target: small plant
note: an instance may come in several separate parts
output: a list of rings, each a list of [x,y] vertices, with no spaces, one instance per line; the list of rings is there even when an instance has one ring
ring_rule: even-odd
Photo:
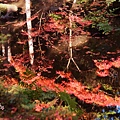
[[[48,15],[56,20],[58,20],[62,19],[62,16],[61,15],[57,15],[57,14],[52,13]]]
[[[113,29],[108,22],[109,21],[104,21],[106,22],[101,23],[103,22],[98,23],[97,26],[100,31],[103,31],[103,34],[107,34],[113,30]]]
[[[43,91],[39,88],[35,89],[37,90],[25,89],[22,94],[25,95],[27,95],[28,99],[33,100],[31,101],[37,100],[41,101],[48,102],[56,97],[56,93],[51,91],[45,92]]]
[[[69,94],[68,94],[65,92],[60,92],[59,94],[61,99],[64,101],[65,101],[66,105],[68,105],[70,110],[71,110],[71,111],[76,109],[76,107],[77,103],[76,103],[74,98],[72,99]]]
[[[75,100],[75,98],[71,98],[71,96],[65,92],[60,92],[59,95],[61,100],[65,102],[65,105],[67,105],[70,111],[74,111],[76,113],[80,115],[81,113],[82,115],[82,110],[78,108],[77,103]]]
[[[105,17],[107,13],[108,14],[107,12],[103,12],[100,10],[95,11],[89,12],[90,13],[86,16],[86,20],[87,19],[92,21],[92,28],[96,28],[100,31],[104,31],[101,33],[106,34],[107,34],[113,30],[113,29],[109,23],[109,21],[107,17]]]

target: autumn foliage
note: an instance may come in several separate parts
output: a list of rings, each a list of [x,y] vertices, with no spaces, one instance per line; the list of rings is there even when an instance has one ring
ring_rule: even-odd
[[[103,77],[109,76],[109,69],[112,67],[119,68],[120,66],[120,58],[119,56],[116,60],[114,59],[110,60],[112,61],[104,60],[100,61],[94,60],[95,66],[98,68],[96,72],[98,76]]]
[[[16,63],[13,59],[12,63],[13,67],[14,65],[15,67],[20,74],[21,81],[29,85],[33,83],[33,82],[44,91],[55,91],[56,93],[60,92],[64,92],[65,90],[68,94],[72,95],[72,94],[78,98],[78,99],[87,103],[93,104],[93,103],[100,106],[113,106],[120,105],[120,97],[117,97],[117,96],[114,98],[108,95],[102,91],[100,89],[101,85],[100,84],[92,90],[89,90],[87,86],[82,85],[82,84],[83,83],[79,82],[71,77],[71,73],[66,73],[61,71],[57,71],[56,74],[58,74],[62,79],[65,78],[69,81],[67,82],[64,81],[60,84],[55,83],[55,79],[51,79],[39,76],[31,77],[33,78],[24,79],[25,75],[24,76],[25,69],[22,64],[20,66],[20,63]],[[45,108],[50,106],[47,104],[43,105],[42,103],[41,106],[45,107]],[[101,64],[97,64],[97,66],[101,65],[100,67],[100,70],[102,69],[102,71],[104,67],[101,67],[102,65]],[[109,68],[107,64],[107,67],[105,66],[106,64],[103,65],[108,69]],[[40,109],[42,109],[41,107]]]
[[[3,63],[2,67],[7,69],[2,76],[3,81],[3,85],[6,89],[12,86],[19,86],[23,89],[22,93],[27,88],[36,92],[38,88],[45,94],[51,91],[58,95],[57,97],[51,99],[46,101],[34,98],[33,93],[30,97],[33,99],[29,101],[34,103],[30,112],[35,112],[39,114],[44,113],[48,110],[52,109],[54,113],[48,113],[53,115],[53,117],[58,118],[55,120],[62,120],[66,117],[64,114],[68,114],[68,119],[71,120],[73,116],[76,116],[77,112],[77,107],[81,110],[81,103],[87,105],[96,106],[102,108],[113,107],[120,106],[120,99],[119,88],[116,88],[115,85],[112,86],[113,83],[119,83],[119,74],[118,74],[120,67],[119,42],[117,46],[117,39],[115,42],[106,38],[106,35],[101,34],[105,29],[109,34],[108,28],[103,23],[108,19],[104,13],[99,11],[89,12],[90,11],[88,6],[83,4],[84,5],[77,6],[73,13],[70,14],[70,10],[66,10],[66,7],[60,8],[54,12],[50,12],[47,16],[41,15],[40,19],[40,11],[35,14],[33,9],[33,14],[30,20],[33,24],[33,28],[31,30],[31,37],[33,38],[34,46],[34,55],[35,59],[33,65],[30,65],[30,60],[28,50],[28,40],[26,39],[29,35],[26,29],[25,30],[26,20],[13,23],[13,27],[20,27],[20,38],[16,42],[18,46],[22,45],[22,53],[11,56],[10,61],[6,63]],[[63,112],[60,117],[60,112],[65,109],[67,100],[61,103],[60,93],[64,93],[68,95],[78,106],[76,106],[74,112],[70,109],[70,114]],[[25,112],[28,110],[28,106],[20,105],[18,100],[17,106],[13,105],[10,109],[10,114],[12,115],[16,114],[21,106],[26,109],[20,110]],[[66,69],[67,63],[71,58],[72,56],[73,63],[70,64],[68,72]],[[74,47],[72,43],[69,47],[69,43],[72,38],[72,42],[77,42]],[[82,34],[90,37],[84,37],[83,42],[83,46],[78,44],[82,44]],[[89,16],[88,13],[90,13],[92,19],[85,19],[85,16]],[[112,74],[110,70],[114,70],[118,71],[117,74]],[[90,9],[95,5],[101,6],[101,2],[100,4],[96,4],[90,5]],[[12,95],[14,90],[12,92],[8,92],[8,98],[10,94],[14,98]],[[53,110],[52,107],[56,107],[57,105],[57,110]],[[97,27],[101,28],[99,32],[98,28],[96,33],[96,29]],[[2,101],[4,104],[4,99],[0,101],[0,106]],[[89,78],[89,71],[92,74]],[[34,116],[29,119],[36,119]],[[13,51],[16,46],[12,46]],[[115,76],[116,78],[115,80],[111,80]],[[69,53],[70,49],[72,51],[70,55]],[[0,66],[2,60],[0,57]],[[11,67],[14,68],[14,73],[11,68]],[[71,32],[72,36],[70,36],[70,28]],[[110,51],[118,51],[116,52],[108,52]],[[24,102],[28,102],[25,98]],[[47,116],[46,120],[50,118]],[[114,50],[111,49],[115,46]],[[4,56],[3,59],[7,59]],[[98,8],[95,6],[96,10]],[[83,74],[87,72],[88,74]],[[4,115],[4,110],[2,114]],[[106,8],[102,10],[106,10]],[[69,25],[72,24],[72,26]],[[1,65],[0,68],[1,71]],[[24,94],[23,97],[24,100]]]

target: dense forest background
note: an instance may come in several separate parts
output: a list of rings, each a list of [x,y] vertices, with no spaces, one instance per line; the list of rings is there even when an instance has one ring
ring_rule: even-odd
[[[120,119],[120,45],[120,0],[44,0],[0,0],[0,120],[67,120],[116,120]]]

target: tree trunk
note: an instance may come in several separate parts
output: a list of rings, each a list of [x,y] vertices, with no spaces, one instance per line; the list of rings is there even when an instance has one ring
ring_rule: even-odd
[[[31,34],[32,25],[31,20],[31,15],[30,4],[30,0],[25,0],[26,6],[26,18],[27,22],[28,34],[28,42],[29,48],[30,60],[31,66],[33,64],[34,60],[34,54],[33,41]]]

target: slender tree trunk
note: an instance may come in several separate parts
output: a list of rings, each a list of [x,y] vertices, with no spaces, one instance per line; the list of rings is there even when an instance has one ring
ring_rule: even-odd
[[[30,60],[31,66],[33,64],[34,60],[34,54],[33,41],[31,34],[32,25],[31,20],[31,15],[30,4],[30,0],[25,0],[25,2],[26,6],[25,4],[26,10],[26,18],[27,22],[28,34],[28,42],[29,48]]]
[[[12,55],[11,51],[10,42],[10,38],[8,38],[8,42],[7,51],[8,57],[8,61],[11,62]]]
[[[68,61],[67,67],[67,71],[68,69],[71,61],[72,61],[80,73],[81,73],[81,71],[74,59],[73,56],[73,51],[72,38],[72,22],[73,22],[71,18],[72,14],[73,16],[72,8],[71,9],[69,12],[69,25],[70,23],[69,30],[69,53],[70,57]],[[73,7],[73,6],[76,2],[76,0],[74,0],[73,3],[72,7]]]
[[[5,47],[3,43],[2,46],[2,56],[5,56]]]

